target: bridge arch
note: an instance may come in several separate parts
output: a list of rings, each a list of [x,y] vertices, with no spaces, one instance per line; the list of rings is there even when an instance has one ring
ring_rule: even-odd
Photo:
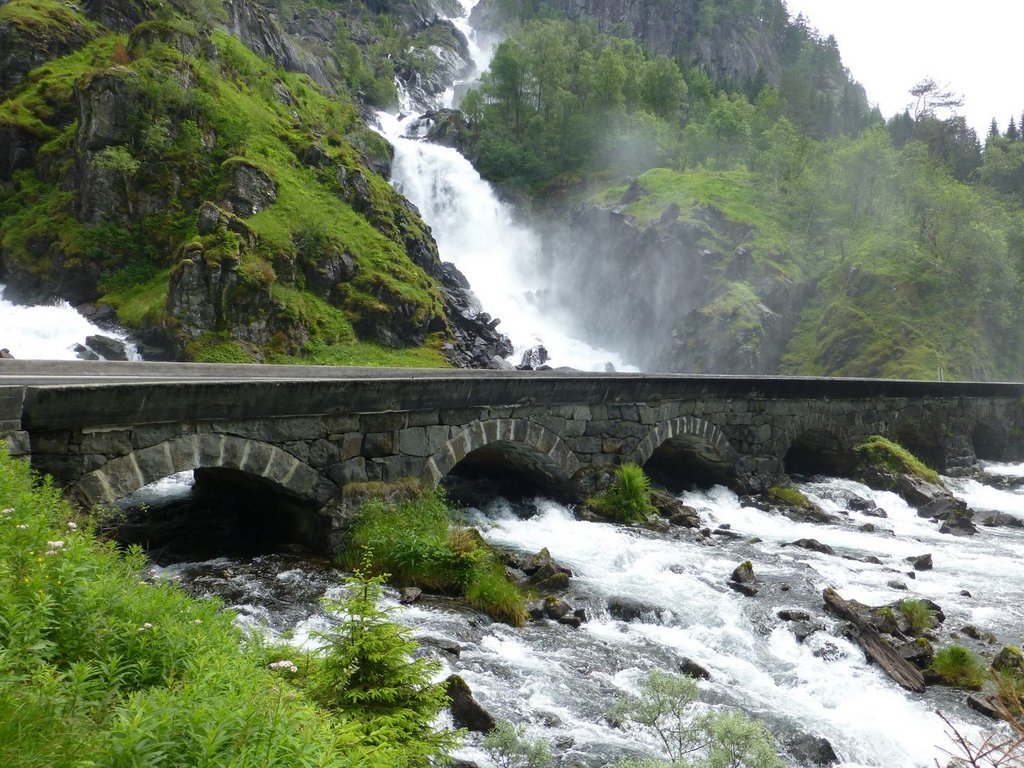
[[[650,476],[671,490],[682,490],[689,486],[708,487],[717,484],[731,484],[735,477],[738,454],[724,433],[714,424],[694,416],[686,416],[665,420],[655,425],[639,443],[634,453],[634,461],[643,467]]]
[[[787,430],[779,444],[777,453],[786,474],[812,475],[821,474],[844,477],[851,476],[855,466],[855,458],[847,429],[831,417],[819,414],[811,414],[801,418]]]
[[[525,418],[495,418],[472,423],[450,439],[426,461],[421,477],[425,484],[436,486],[459,465],[466,461],[475,462],[479,469],[500,468],[528,478],[534,483],[552,490],[568,488],[573,477],[581,468],[581,464],[573,452],[558,434],[538,423]]]
[[[125,497],[151,483],[174,474],[191,470],[225,469],[260,478],[290,496],[309,505],[322,506],[337,490],[317,472],[282,449],[261,441],[222,434],[205,433],[181,436],[116,458],[82,477],[72,489],[72,494],[86,507],[99,503],[109,503]]]

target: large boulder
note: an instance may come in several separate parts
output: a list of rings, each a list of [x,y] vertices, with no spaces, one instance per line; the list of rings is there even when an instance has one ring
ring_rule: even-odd
[[[487,733],[495,729],[497,724],[494,717],[488,712],[476,701],[468,684],[459,675],[451,675],[445,681],[446,693],[450,700],[450,708],[455,725],[461,728],[482,733]]]

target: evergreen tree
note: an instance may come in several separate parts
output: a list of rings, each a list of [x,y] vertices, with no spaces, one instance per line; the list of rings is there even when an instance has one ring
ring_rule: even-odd
[[[1011,116],[1005,136],[1008,139],[1012,141],[1020,139],[1020,134],[1016,125],[1014,117]]]
[[[346,582],[349,596],[335,606],[343,613],[344,619],[337,627],[322,634],[326,644],[322,651],[322,660],[311,681],[310,692],[324,706],[335,711],[343,721],[360,725],[365,743],[377,747],[386,756],[382,764],[413,767],[427,766],[454,747],[457,736],[453,731],[436,730],[434,721],[439,711],[448,703],[443,684],[430,682],[440,666],[437,662],[411,657],[418,645],[409,637],[409,630],[391,621],[388,611],[378,607],[388,575],[369,576],[365,566]]]

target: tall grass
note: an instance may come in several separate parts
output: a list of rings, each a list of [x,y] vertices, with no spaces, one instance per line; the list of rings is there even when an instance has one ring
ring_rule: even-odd
[[[936,652],[932,661],[931,668],[947,685],[972,689],[979,689],[984,679],[985,673],[983,665],[969,649],[959,645],[951,645]]]
[[[913,475],[932,483],[937,484],[941,483],[940,477],[936,471],[925,464],[904,447],[884,437],[877,435],[871,435],[854,447],[854,452],[860,463],[872,467],[880,467],[897,474],[903,473]]]
[[[353,723],[344,724],[313,704],[291,680],[290,667],[277,671],[267,668],[266,652],[251,642],[244,650],[240,631],[217,602],[196,600],[172,585],[154,585],[139,579],[145,556],[137,549],[124,554],[94,537],[85,519],[76,518],[49,482],[37,484],[27,464],[0,453],[0,764],[6,768],[106,766],[158,766],[168,768],[239,766],[381,766]]]
[[[634,463],[625,463],[615,469],[615,480],[612,486],[603,492],[587,500],[587,504],[602,514],[624,523],[641,522],[655,509],[650,499],[650,481],[641,467]]]

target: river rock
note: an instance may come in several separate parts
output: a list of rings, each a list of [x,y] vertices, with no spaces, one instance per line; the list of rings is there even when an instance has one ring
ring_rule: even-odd
[[[810,614],[806,611],[795,609],[780,609],[776,614],[781,620],[789,622],[794,621],[805,621],[811,619]]]
[[[1008,671],[1019,677],[1024,675],[1024,655],[1019,647],[1013,646],[1003,646],[993,659],[991,665],[992,669],[998,672]]]
[[[699,528],[701,523],[698,511],[694,508],[683,503],[670,495],[658,492],[652,492],[651,501],[660,516],[668,520],[671,525],[689,528]]]
[[[975,693],[971,693],[966,698],[966,702],[969,708],[984,715],[993,719],[1001,719],[1001,715],[996,705],[996,699],[990,695]]]
[[[78,359],[89,361],[97,361],[101,359],[99,355],[82,344],[75,344],[72,349]]]
[[[989,527],[999,527],[1020,528],[1024,527],[1024,520],[1009,514],[1001,512],[995,512],[986,515],[982,520],[982,525]]]
[[[682,657],[678,663],[678,669],[682,674],[695,679],[700,679],[711,680],[711,673],[703,666],[687,657]]]
[[[570,614],[573,610],[570,604],[564,600],[552,595],[544,598],[543,607],[545,617],[557,621]]]
[[[422,589],[415,587],[403,587],[400,592],[399,603],[405,605],[412,604],[419,601],[422,595]]]
[[[911,563],[913,567],[916,571],[932,570],[933,566],[932,555],[929,553],[918,556],[913,556],[905,558],[906,562]]]
[[[751,584],[732,581],[728,581],[727,585],[729,588],[746,596],[753,597],[759,593],[759,589]]]
[[[547,361],[549,357],[549,353],[543,345],[537,345],[526,350],[522,355],[517,369],[522,370],[539,370]]]
[[[496,728],[495,718],[489,713],[476,701],[468,684],[459,675],[450,675],[444,682],[447,696],[450,700],[450,709],[455,725],[461,728],[482,733],[488,733]]]
[[[86,337],[86,345],[103,358],[107,360],[120,361],[128,361],[128,356],[127,349],[124,342],[108,336],[102,335],[91,335]]]
[[[850,510],[864,512],[873,508],[874,506],[873,502],[868,499],[855,495],[852,495],[847,501],[847,508]]]
[[[860,511],[863,515],[876,518],[887,518],[888,516],[887,512],[883,509],[876,506],[874,506],[867,509]]]
[[[804,538],[782,545],[785,546],[793,546],[825,554],[834,555],[835,551],[833,548],[814,539]]]
[[[504,359],[514,352],[508,337],[496,330],[497,324],[487,313],[481,311],[480,302],[470,289],[469,282],[461,272],[451,263],[443,262],[440,267],[440,282],[448,319],[454,342],[445,346],[444,354],[454,366],[467,368],[504,369],[513,367]]]
[[[607,609],[614,618],[628,622],[643,618],[648,615],[660,620],[663,610],[659,607],[628,596],[613,596],[608,598]]]
[[[754,582],[755,578],[754,570],[751,561],[747,560],[736,567],[733,571],[729,580],[735,583],[746,584]]]
[[[896,646],[896,650],[902,658],[914,664],[920,668],[928,667],[934,655],[934,650],[930,641],[925,638],[918,638],[901,644]]]
[[[840,761],[830,742],[823,737],[804,735],[794,739],[787,744],[789,753],[803,765],[809,765],[826,767],[835,765]]]

